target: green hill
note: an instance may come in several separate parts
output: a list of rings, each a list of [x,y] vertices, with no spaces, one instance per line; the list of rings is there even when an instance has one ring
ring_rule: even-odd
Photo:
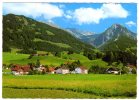
[[[112,39],[108,41],[103,45],[99,48],[102,50],[107,51],[120,51],[118,50],[123,51],[127,49],[125,48],[137,47],[137,41],[132,38],[129,37],[125,35],[121,35],[117,40],[114,40]]]
[[[3,16],[3,51],[11,51],[12,48],[20,50],[17,52],[26,53],[31,53],[37,51],[43,51],[54,52],[69,51],[80,52],[84,50],[85,49],[92,50],[93,48],[92,46],[82,42],[78,39],[74,37],[69,33],[66,31],[62,30],[62,29],[51,26],[45,23],[34,20],[21,15],[8,14]]]

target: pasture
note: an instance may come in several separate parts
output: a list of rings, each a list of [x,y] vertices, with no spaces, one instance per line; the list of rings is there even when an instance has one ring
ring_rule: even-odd
[[[3,75],[3,82],[2,80],[3,88],[2,97],[5,98],[136,98],[136,75],[118,75],[98,74],[89,74],[85,75],[81,74],[67,74],[65,75],[57,74],[51,75],[53,74],[48,74],[44,75],[25,75],[21,76],[7,75]]]
[[[35,56],[30,59],[27,58],[29,58],[29,54],[17,54],[13,53],[3,52],[3,64],[12,64],[10,63],[14,64],[27,65],[29,63],[36,63],[37,59],[39,59],[41,64],[45,65],[49,65],[58,66],[65,63],[66,62],[73,62],[79,60],[80,60],[80,61],[82,65],[88,67],[89,69],[92,65],[107,66],[107,63],[101,60],[102,59],[90,60],[86,57],[81,54],[76,54],[76,53],[68,55],[69,54],[65,54],[63,53],[62,52],[61,57],[57,57],[52,55],[44,56]],[[37,51],[40,52],[42,51]]]

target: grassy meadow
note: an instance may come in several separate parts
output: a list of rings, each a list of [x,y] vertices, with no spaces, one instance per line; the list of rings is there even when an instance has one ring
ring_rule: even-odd
[[[85,74],[87,75],[79,74],[68,74],[64,75],[58,74],[51,75],[53,74],[37,75],[27,75],[15,76],[11,74],[3,74],[2,83],[2,97],[5,98],[136,98],[136,74],[127,74],[120,75],[102,74]],[[41,63],[41,64],[45,64],[49,65],[53,64],[54,66],[58,66],[63,63],[68,62],[72,62],[77,60],[80,59],[80,61],[83,65],[88,67],[88,68],[93,65],[106,66],[107,66],[107,63],[101,60],[102,59],[90,60],[81,54],[72,54],[68,55],[64,53],[62,53],[61,57],[57,57],[52,55],[44,56],[35,56],[30,59],[28,54],[20,54],[3,52],[3,64],[12,64],[10,63],[16,64],[25,65],[31,62],[36,63],[36,60],[39,59]],[[3,72],[10,72],[10,70],[8,69],[3,69]]]
[[[41,64],[45,65],[49,65],[58,66],[66,62],[73,62],[79,60],[80,60],[80,61],[84,66],[88,67],[88,68],[94,64],[97,64],[101,66],[105,66],[108,64],[100,59],[94,60],[90,60],[86,57],[81,54],[76,54],[76,53],[68,55],[64,53],[61,54],[61,57],[57,57],[50,54],[51,55],[45,56],[35,56],[30,59],[28,59],[30,55],[28,54],[18,54],[11,52],[13,53],[3,52],[3,64],[7,64],[7,65],[12,63],[13,64],[27,65],[29,63],[36,63],[37,59],[39,59]],[[37,51],[40,52],[42,51]]]
[[[136,96],[136,75],[118,75],[98,74],[89,74],[85,75],[81,74],[75,74],[59,75],[61,74],[54,75],[49,74],[45,75],[25,75],[21,76],[7,75],[3,75],[3,90],[2,94],[3,98],[135,98]]]

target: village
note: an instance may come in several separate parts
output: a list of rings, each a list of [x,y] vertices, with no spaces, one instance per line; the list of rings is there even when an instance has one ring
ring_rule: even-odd
[[[37,68],[33,67],[33,69],[31,66],[27,65],[26,66],[14,65],[11,69],[12,74],[15,75],[24,75],[31,74],[29,75],[33,74],[88,74],[88,69],[83,66],[78,66],[80,67],[75,68],[75,70],[71,71],[65,66],[64,65],[59,67],[53,67],[47,68],[42,65],[39,65],[41,66]],[[33,72],[34,70],[34,73]]]
[[[35,74],[39,75],[54,74],[88,74],[90,70],[90,69],[87,68],[87,67],[80,64],[80,61],[76,61],[71,63],[72,62],[64,62],[66,63],[59,65],[61,66],[52,66],[44,65],[40,64],[39,60],[37,60],[36,64],[32,63],[30,63],[27,65],[23,65],[15,64],[11,65],[11,68],[6,68],[11,70],[10,74],[17,75],[37,75]],[[104,71],[108,74],[116,74],[116,75],[120,73],[120,70],[118,68],[114,67],[110,67],[108,68]],[[127,67],[129,71],[128,74],[132,74],[133,66],[129,64],[128,67]]]
[[[59,65],[61,66],[55,66],[51,65],[47,66],[49,65],[44,65],[40,64],[40,62],[41,61],[37,60],[35,65],[35,63],[30,63],[26,65],[12,64],[11,63],[10,68],[6,68],[6,69],[10,69],[11,71],[10,73],[14,75],[30,75],[41,74],[45,75],[43,74],[88,74],[88,70],[87,67],[81,65],[80,62],[81,61],[77,61],[70,63],[72,62],[64,62],[66,63]],[[3,68],[4,70],[4,67]]]

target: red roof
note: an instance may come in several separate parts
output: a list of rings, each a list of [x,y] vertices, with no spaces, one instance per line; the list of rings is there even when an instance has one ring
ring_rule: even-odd
[[[135,65],[128,64],[127,67],[133,68],[134,66]]]
[[[10,69],[13,71],[17,71],[22,68],[20,67],[22,66],[17,65],[12,65],[14,66]]]
[[[55,70],[55,68],[51,67],[49,69],[50,73],[51,72]]]
[[[24,72],[29,72],[31,70],[30,66],[26,65],[27,66],[23,66],[22,68]]]
[[[29,68],[31,67],[27,65],[26,66],[14,65],[11,69],[11,71],[19,71],[21,68],[24,72],[28,72],[32,69]]]
[[[86,70],[87,68],[83,66],[81,66],[79,67],[83,70]]]

